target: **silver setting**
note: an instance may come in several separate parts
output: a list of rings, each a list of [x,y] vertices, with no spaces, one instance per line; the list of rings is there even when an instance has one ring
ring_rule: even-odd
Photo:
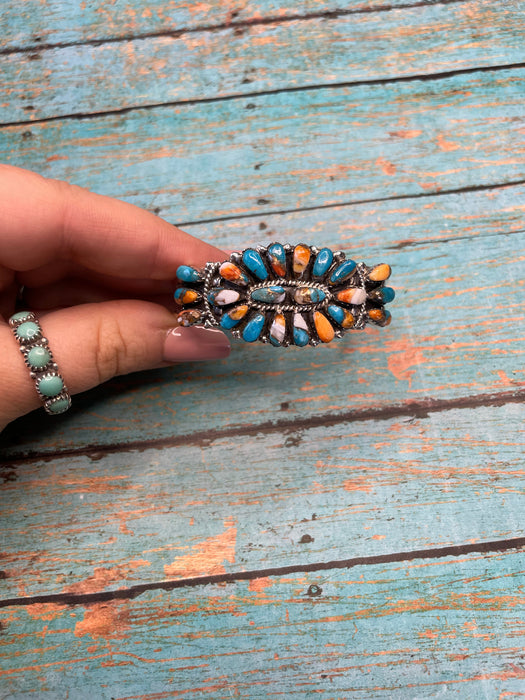
[[[40,324],[33,312],[27,311],[17,313],[8,320],[16,339],[19,343],[19,348],[23,356],[25,363],[29,370],[30,377],[34,381],[35,389],[41,400],[46,413],[53,415],[57,415],[68,409],[71,405],[71,398],[63,377],[60,373],[57,365],[54,359],[47,339],[43,334]],[[63,385],[62,390],[56,396],[50,397],[45,395],[40,391],[39,386],[40,381],[47,377],[59,377]],[[35,337],[29,340],[17,338],[16,329],[23,323],[28,321],[35,323],[38,327],[39,332]],[[41,367],[36,367],[29,362],[28,356],[31,350],[37,347],[43,348],[49,355],[49,359],[47,363]],[[60,411],[52,411],[50,408],[60,400],[67,400],[67,408]],[[15,315],[20,317],[15,318]]]

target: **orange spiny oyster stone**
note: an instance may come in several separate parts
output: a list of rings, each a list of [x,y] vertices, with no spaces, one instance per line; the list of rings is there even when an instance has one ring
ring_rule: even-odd
[[[385,263],[382,263],[375,266],[369,273],[368,278],[372,281],[377,282],[384,281],[390,277],[391,273],[391,269],[389,265]]]
[[[293,270],[295,275],[299,277],[301,276],[308,265],[311,256],[311,252],[309,248],[304,245],[300,244],[295,247],[293,254]]]
[[[373,321],[382,326],[386,326],[390,324],[391,320],[391,316],[390,312],[386,311],[382,308],[375,308],[368,311],[369,318]]]
[[[248,310],[248,305],[240,305],[232,309],[228,314],[232,319],[237,321],[242,319],[246,314]]]
[[[227,313],[222,316],[220,323],[221,327],[228,330],[234,328],[246,314],[249,308],[247,304],[243,304],[233,308]]]
[[[353,327],[355,323],[355,319],[352,313],[346,309],[344,310],[345,314],[344,318],[341,322],[341,326],[345,329],[351,328]]]
[[[360,288],[352,287],[341,290],[337,295],[338,300],[348,304],[361,305],[366,299],[366,291]]]
[[[315,328],[320,340],[324,343],[328,343],[332,341],[335,335],[335,333],[332,325],[325,315],[318,311],[314,313],[314,322]]]
[[[188,304],[196,301],[200,297],[199,293],[194,290],[189,289],[185,289],[178,298],[179,303],[184,304]]]
[[[246,286],[249,281],[247,277],[243,271],[236,265],[232,262],[226,261],[220,266],[219,270],[219,274],[225,279],[236,284]]]

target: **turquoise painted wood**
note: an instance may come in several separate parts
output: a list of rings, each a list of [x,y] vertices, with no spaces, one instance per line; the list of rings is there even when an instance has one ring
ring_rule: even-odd
[[[519,128],[523,110],[524,72],[516,68],[423,81],[405,81],[391,84],[330,88],[221,100],[206,105],[184,104],[76,120],[70,119],[4,128],[0,133],[0,159],[112,195],[158,212],[172,222],[182,223],[421,194],[484,185],[503,184],[525,179],[524,138]]]
[[[343,248],[349,257],[370,262],[388,260],[394,268],[392,280],[398,296],[391,306],[394,320],[391,327],[347,335],[342,341],[317,348],[277,350],[269,346],[247,347],[239,341],[228,361],[181,367],[115,382],[76,400],[77,408],[61,420],[42,423],[38,415],[25,429],[15,426],[6,432],[2,445],[10,455],[125,444],[131,441],[171,439],[238,429],[246,430],[269,423],[307,421],[327,415],[351,418],[363,410],[387,411],[401,405],[409,416],[425,400],[456,401],[492,394],[509,395],[524,391],[523,279],[525,188],[517,186],[472,193],[436,196],[230,221],[192,227],[188,230],[226,249],[275,240],[309,241]]]
[[[3,27],[2,45],[6,48],[28,48],[39,49],[42,45],[125,39],[129,37],[162,33],[166,34],[199,30],[203,27],[216,28],[233,24],[241,25],[261,23],[270,19],[281,20],[313,15],[321,20],[323,13],[359,13],[384,10],[387,5],[383,0],[348,0],[344,3],[337,0],[251,0],[247,2],[232,3],[221,0],[209,0],[205,2],[194,2],[190,0],[149,0],[146,7],[141,0],[115,0],[109,3],[84,2],[80,0],[55,0],[51,3],[38,0],[24,0],[24,4],[8,3],[3,10]],[[403,0],[390,0],[387,8],[402,7],[410,4]]]
[[[390,699],[399,700],[442,697],[455,699],[522,697],[524,688],[523,649],[525,642],[522,619],[525,558],[523,550],[458,558],[424,559],[325,572],[265,577],[250,581],[196,587],[168,592],[156,590],[132,599],[81,605],[40,604],[8,607],[0,611],[4,632],[0,639],[3,690],[14,698],[132,698],[148,699],[186,697],[222,699],[272,697]]]
[[[153,104],[207,99],[273,90],[359,81],[373,81],[448,71],[520,63],[525,42],[525,25],[522,21],[523,9],[521,2],[495,3],[491,0],[474,0],[466,3],[428,5],[383,12],[339,16],[323,22],[316,18],[291,22],[252,25],[240,32],[234,26],[215,31],[192,32],[181,36],[164,36],[104,44],[81,44],[34,53],[15,53],[3,57],[3,100],[0,119],[3,123],[30,119],[35,120],[75,113],[91,114]]]
[[[2,437],[0,475],[0,693],[17,699],[94,698],[302,698],[400,700],[439,697],[463,700],[519,697],[525,692],[522,583],[525,565],[523,518],[524,253],[523,26],[520,3],[383,1],[255,0],[243,3],[116,0],[112,2],[10,2],[1,19],[0,159],[134,202],[229,250],[272,240],[326,244],[366,261],[387,260],[394,266],[394,325],[309,351],[277,353],[274,348],[236,346],[230,360],[119,379],[74,401],[75,410],[53,423],[36,414],[12,425]]]
[[[95,459],[82,455],[31,461],[3,469],[5,484],[0,497],[0,519],[5,523],[2,561],[4,597],[97,592],[164,580],[328,561],[395,552],[524,537],[525,492],[523,407],[517,403],[504,406],[444,411],[421,418],[401,416],[388,420],[356,421],[308,429],[275,430],[264,435],[232,437],[162,449],[120,450]]]

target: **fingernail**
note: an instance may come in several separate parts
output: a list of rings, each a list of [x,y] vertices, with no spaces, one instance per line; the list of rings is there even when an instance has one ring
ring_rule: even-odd
[[[169,362],[181,362],[214,360],[227,357],[230,353],[230,344],[225,334],[219,330],[206,328],[198,326],[183,327],[181,326],[169,331],[165,341],[164,350],[164,361]]]

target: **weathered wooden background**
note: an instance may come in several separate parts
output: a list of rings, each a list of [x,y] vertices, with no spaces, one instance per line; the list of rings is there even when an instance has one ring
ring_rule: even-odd
[[[525,441],[523,417],[525,340],[525,10],[522,2],[361,0],[139,1],[7,0],[1,11],[0,159],[131,201],[228,250],[276,240],[330,245],[369,262],[387,260],[394,266],[394,323],[386,330],[369,329],[326,347],[282,350],[236,344],[230,359],[123,378],[75,399],[74,410],[57,420],[32,415],[9,426],[2,436],[0,567],[0,697],[5,698],[293,698],[411,700],[430,697],[467,699],[525,698]]]

